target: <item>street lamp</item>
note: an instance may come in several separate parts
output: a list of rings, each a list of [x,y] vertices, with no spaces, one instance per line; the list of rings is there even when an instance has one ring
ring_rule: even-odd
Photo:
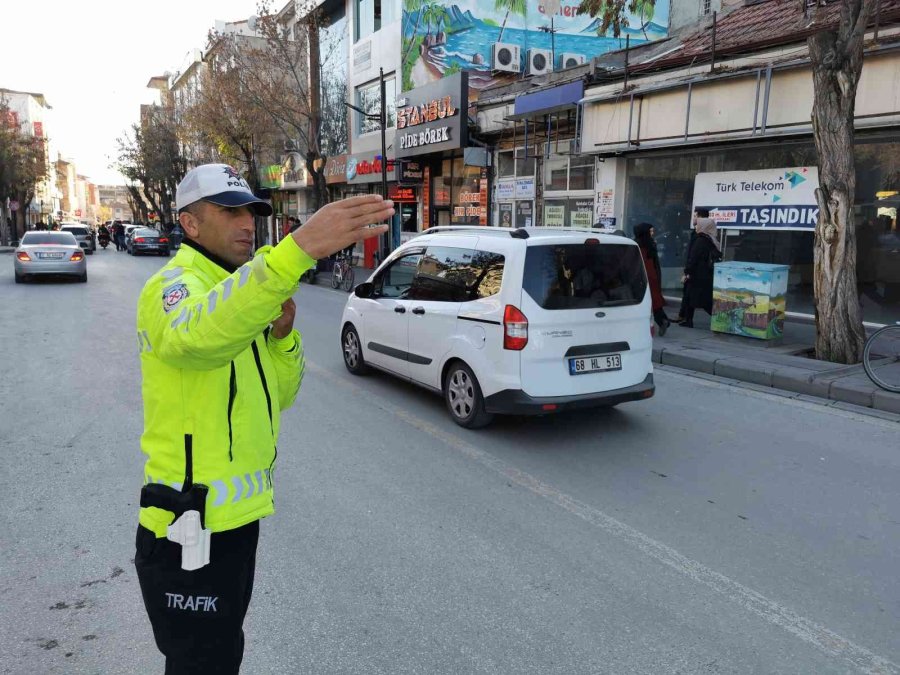
[[[378,121],[380,125],[381,143],[381,181],[383,198],[387,200],[387,167],[386,144],[386,125],[387,121],[386,108],[386,89],[383,68],[379,68],[380,97],[380,110],[378,115],[371,114],[344,100],[345,105],[358,113],[365,118]],[[382,240],[381,253],[383,261],[389,255],[391,247],[392,228],[389,220],[389,232]]]

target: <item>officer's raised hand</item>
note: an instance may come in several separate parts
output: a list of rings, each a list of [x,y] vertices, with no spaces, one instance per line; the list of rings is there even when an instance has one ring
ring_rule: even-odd
[[[383,199],[381,195],[366,195],[333,202],[320,209],[291,235],[299,247],[314,259],[323,258],[342,250],[354,243],[385,233],[389,227],[385,224],[372,227],[368,225],[384,220],[395,213],[392,201]]]

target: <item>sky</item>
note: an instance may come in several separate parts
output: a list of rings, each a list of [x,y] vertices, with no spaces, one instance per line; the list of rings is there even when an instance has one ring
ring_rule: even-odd
[[[147,3],[130,0],[47,0],[35,3],[18,0],[2,3],[0,15],[0,88],[43,93],[52,109],[44,130],[65,158],[74,160],[78,172],[97,184],[124,184],[123,176],[109,166],[118,157],[117,139],[139,119],[140,104],[154,101],[154,92],[145,88],[150,77],[179,70],[190,50],[203,47],[215,20],[238,21],[256,13],[256,0],[156,0]],[[280,8],[285,2],[272,3]]]

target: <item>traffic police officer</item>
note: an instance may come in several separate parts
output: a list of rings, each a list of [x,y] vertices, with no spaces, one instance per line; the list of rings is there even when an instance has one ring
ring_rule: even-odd
[[[274,512],[274,473],[281,412],[293,404],[304,372],[302,337],[293,327],[298,280],[316,261],[353,243],[386,232],[387,226],[370,227],[393,214],[392,203],[375,194],[328,204],[275,247],[265,246],[251,257],[255,227],[253,215],[271,216],[271,206],[254,196],[245,180],[230,165],[208,164],[190,170],[176,189],[176,205],[185,240],[177,255],[147,282],[140,296],[137,319],[144,407],[143,451],[147,456],[134,561],[157,646],[166,658],[166,673],[238,673],[244,650],[242,624],[252,593],[260,519]]]

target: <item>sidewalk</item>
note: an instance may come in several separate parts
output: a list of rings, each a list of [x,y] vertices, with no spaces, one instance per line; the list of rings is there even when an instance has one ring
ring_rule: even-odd
[[[0,246],[0,254],[8,253],[12,253],[15,249],[14,247],[6,246]]]
[[[789,320],[785,324],[785,335],[780,345],[770,346],[762,340],[712,333],[709,329],[709,317],[698,311],[693,329],[672,325],[665,337],[654,337],[653,361],[660,364],[741,381],[762,387],[791,392],[799,397],[811,396],[834,401],[836,406],[860,406],[892,414],[900,414],[900,395],[881,390],[866,375],[862,365],[847,366],[812,359],[815,332],[812,324]],[[669,306],[669,312],[674,315],[674,308]],[[891,368],[900,368],[896,363]]]

